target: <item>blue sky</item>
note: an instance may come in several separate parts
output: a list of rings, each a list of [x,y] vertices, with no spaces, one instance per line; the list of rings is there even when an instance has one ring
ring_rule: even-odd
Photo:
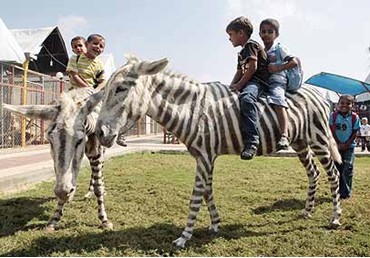
[[[370,1],[364,0],[349,1],[345,0],[232,0],[106,0],[73,1],[69,0],[58,1],[42,0],[23,0],[19,1],[3,1],[1,5],[0,16],[9,29],[36,28],[54,26],[59,26],[70,52],[70,38],[76,35],[86,36],[92,33],[99,33],[106,37],[106,53],[113,53],[117,67],[125,62],[124,53],[134,54],[143,59],[157,59],[168,56],[171,69],[189,76],[200,81],[221,81],[228,84],[234,75],[236,66],[236,53],[241,50],[232,46],[224,29],[230,21],[241,15],[248,17],[252,22],[255,28],[252,38],[260,42],[258,31],[260,21],[266,18],[277,18],[281,24],[279,41],[286,45],[293,53],[301,58],[306,78],[322,71],[336,73],[362,80],[366,78],[370,69],[370,20],[369,15]]]

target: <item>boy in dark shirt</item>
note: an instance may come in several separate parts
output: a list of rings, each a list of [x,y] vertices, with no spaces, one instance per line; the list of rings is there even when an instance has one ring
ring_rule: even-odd
[[[257,42],[250,39],[253,29],[251,22],[245,17],[239,17],[230,22],[226,29],[229,39],[235,48],[241,45],[242,49],[238,54],[238,62],[236,74],[235,74],[230,86],[231,90],[240,92],[239,96],[241,115],[241,131],[244,144],[244,148],[241,154],[241,159],[246,160],[252,159],[255,155],[259,144],[258,125],[258,112],[256,103],[260,94],[264,88],[268,86],[268,80],[270,75],[268,69],[267,55],[262,46]]]

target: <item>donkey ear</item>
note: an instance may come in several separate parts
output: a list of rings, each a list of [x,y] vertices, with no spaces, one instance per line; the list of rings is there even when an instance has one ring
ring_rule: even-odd
[[[159,60],[151,62],[144,62],[144,65],[140,66],[139,69],[139,73],[141,73],[147,75],[152,75],[157,73],[160,72],[165,69],[169,62],[170,61],[166,58],[164,58]]]
[[[3,104],[3,108],[11,112],[17,113],[25,116],[30,118],[34,118],[46,120],[52,120],[56,117],[60,110],[60,106],[52,105],[53,106],[47,105],[13,105]]]

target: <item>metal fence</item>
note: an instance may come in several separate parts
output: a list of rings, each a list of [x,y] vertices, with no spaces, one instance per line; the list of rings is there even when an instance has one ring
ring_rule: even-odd
[[[29,146],[34,145],[46,144],[45,133],[47,126],[47,122],[40,119],[32,119],[26,118],[2,109],[2,103],[17,105],[49,105],[56,104],[62,91],[65,82],[54,77],[29,70],[27,72],[21,67],[0,62],[0,149]],[[128,132],[128,135],[141,135],[162,133],[162,127],[147,117],[138,121],[135,127]]]
[[[21,67],[0,62],[0,104],[4,103],[9,104],[18,105],[43,104],[41,105],[54,104],[59,97],[60,93],[60,87],[62,82],[57,79],[47,75],[28,70],[27,72]],[[0,105],[0,117],[1,121],[0,126],[0,148],[11,148],[17,146],[36,145],[45,143],[44,131],[46,126],[44,121],[39,119],[31,119],[20,116],[2,109],[2,105]]]

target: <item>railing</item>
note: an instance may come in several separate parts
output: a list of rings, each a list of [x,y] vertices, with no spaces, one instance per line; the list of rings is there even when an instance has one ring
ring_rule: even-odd
[[[47,127],[47,122],[40,119],[30,119],[2,109],[2,103],[16,105],[20,105],[24,104],[31,105],[49,105],[56,104],[64,87],[64,81],[48,75],[42,74],[29,70],[27,72],[21,67],[15,66],[0,62],[0,149],[8,148],[21,147],[32,145],[46,144],[45,131]],[[127,135],[141,135],[162,133],[162,127],[150,119],[146,118],[139,120],[134,128],[129,131]]]
[[[54,104],[59,97],[60,93],[60,86],[61,82],[57,79],[53,77],[35,72],[30,70],[26,71],[21,67],[15,66],[0,62],[0,104],[4,103],[16,105],[27,104],[41,105]],[[0,148],[11,148],[17,146],[36,145],[45,143],[44,130],[45,132],[45,122],[40,119],[33,119],[25,118],[2,109],[2,105],[0,105]]]

